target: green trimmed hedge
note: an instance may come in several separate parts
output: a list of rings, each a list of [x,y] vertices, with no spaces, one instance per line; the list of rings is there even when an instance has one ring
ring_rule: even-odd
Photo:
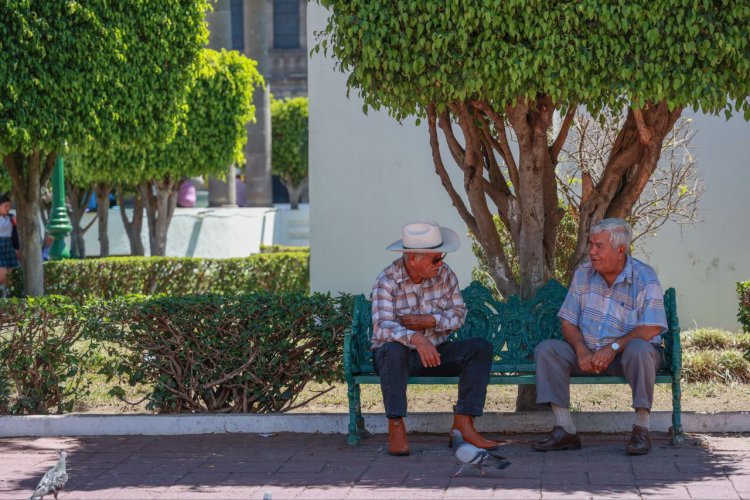
[[[94,358],[104,364],[97,369],[119,384],[109,394],[123,398],[125,385],[145,384],[150,387],[147,407],[160,412],[240,412],[261,413],[285,411],[305,403],[297,398],[308,382],[331,383],[342,379],[341,361],[344,329],[351,323],[352,297],[345,295],[335,298],[322,294],[260,292],[255,294],[170,297],[162,296],[132,296],[77,305],[70,298],[10,299],[3,301],[0,318],[0,413],[41,413],[70,411],[75,401],[85,395],[88,389],[82,382],[83,375],[94,370]]]
[[[739,304],[738,320],[742,325],[744,331],[750,333],[750,281],[737,283],[737,289]]]
[[[46,294],[67,296],[79,302],[92,298],[111,299],[130,294],[183,296],[210,293],[226,295],[264,291],[305,293],[309,291],[309,252],[280,252],[265,254],[256,254],[243,258],[213,259],[203,258],[147,257],[116,257],[97,259],[50,261],[44,264]],[[22,296],[22,269],[16,268],[10,275],[11,296]]]

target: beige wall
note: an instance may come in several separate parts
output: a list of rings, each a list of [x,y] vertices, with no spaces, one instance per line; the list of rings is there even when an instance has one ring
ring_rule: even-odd
[[[456,229],[462,236],[462,249],[446,261],[456,270],[463,285],[467,285],[474,265],[464,225],[452,206],[433,169],[426,125],[415,126],[413,121],[399,124],[382,112],[362,113],[362,104],[354,93],[346,99],[345,76],[334,70],[332,60],[313,55],[309,65],[310,127],[310,187],[312,203],[310,224],[311,258],[311,286],[314,291],[368,292],[376,275],[394,256],[382,249],[399,236],[402,221],[430,218]],[[693,142],[706,188],[702,206],[703,223],[691,228],[666,227],[637,255],[657,267],[664,285],[678,288],[678,308],[683,327],[702,326],[737,327],[735,281],[750,279],[750,226],[746,200],[750,185],[750,126],[740,118],[729,121],[714,117],[697,116],[694,125],[699,131]],[[308,13],[308,35],[323,29],[326,17],[324,9],[310,2]],[[309,36],[308,47],[312,48],[316,41]]]

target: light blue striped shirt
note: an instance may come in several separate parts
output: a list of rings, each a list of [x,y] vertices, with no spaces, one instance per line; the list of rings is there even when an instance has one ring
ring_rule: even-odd
[[[652,267],[628,255],[625,267],[615,280],[611,288],[606,283],[601,275],[594,270],[590,262],[580,265],[575,273],[565,300],[557,316],[576,325],[582,333],[587,347],[592,350],[596,350],[607,345],[639,326],[661,326],[660,334],[666,332],[667,328],[666,316],[663,303],[663,292],[655,272]],[[650,342],[661,345],[661,337],[657,335]]]

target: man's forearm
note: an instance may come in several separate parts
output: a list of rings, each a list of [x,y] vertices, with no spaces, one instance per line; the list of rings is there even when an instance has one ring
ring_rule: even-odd
[[[582,334],[579,328],[570,322],[563,320],[562,323],[562,330],[564,339],[572,346],[576,354],[579,355],[584,354],[590,351],[586,345]]]
[[[629,332],[616,340],[622,350],[630,340],[640,339],[650,341],[661,332],[661,327],[657,326],[639,326]]]

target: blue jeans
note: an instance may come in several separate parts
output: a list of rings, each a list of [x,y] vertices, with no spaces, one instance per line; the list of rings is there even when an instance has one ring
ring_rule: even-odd
[[[407,413],[406,393],[409,376],[459,376],[458,400],[453,413],[465,415],[482,416],[492,362],[493,350],[492,344],[485,339],[475,338],[441,344],[436,347],[440,355],[441,363],[438,367],[424,367],[417,352],[398,342],[388,342],[372,352],[375,371],[380,376],[381,388],[387,418],[405,417]]]

